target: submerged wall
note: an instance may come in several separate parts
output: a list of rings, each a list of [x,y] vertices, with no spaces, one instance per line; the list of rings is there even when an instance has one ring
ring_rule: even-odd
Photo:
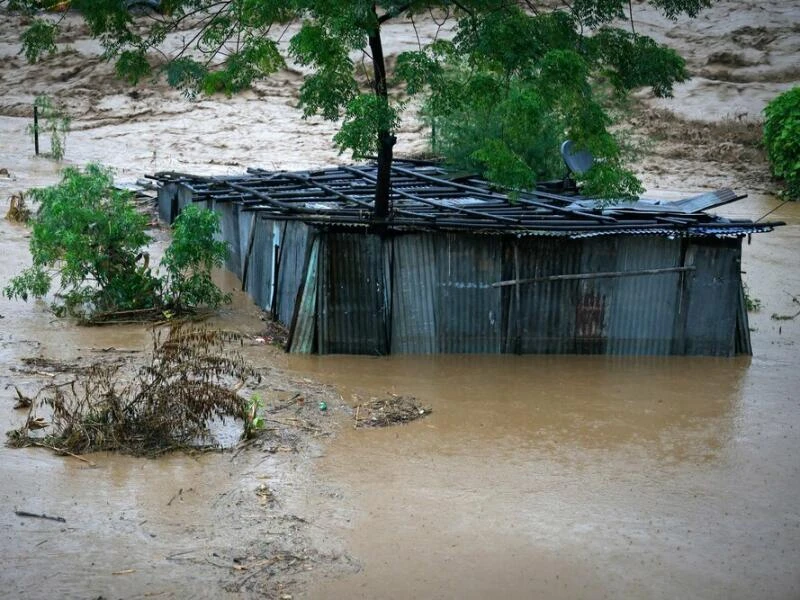
[[[315,296],[316,304],[298,312],[297,323],[316,332],[304,344],[292,340],[292,351],[330,353],[591,353],[651,355],[687,354],[730,355],[747,350],[747,328],[741,317],[739,261],[741,240],[669,239],[661,237],[619,236],[579,240],[556,238],[497,236],[460,233],[415,233],[388,237],[340,232],[317,232],[314,237],[317,246],[306,267],[314,288],[303,293]],[[546,281],[547,276],[577,275],[581,278]],[[619,276],[582,278],[592,273],[615,273]],[[652,274],[629,275],[640,271],[657,271]]]
[[[228,268],[238,275],[252,298],[290,328],[290,351],[298,352],[373,354],[406,353],[587,353],[642,355],[693,354],[723,356],[750,352],[749,333],[740,276],[741,239],[691,238],[621,235],[577,239],[452,232],[408,232],[382,236],[352,229],[316,228],[299,221],[271,221],[227,201],[211,207],[221,215],[222,237],[232,245]],[[187,197],[181,192],[162,190],[163,218],[173,218]]]

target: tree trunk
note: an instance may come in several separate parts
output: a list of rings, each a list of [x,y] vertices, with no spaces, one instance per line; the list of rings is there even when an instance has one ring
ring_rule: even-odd
[[[391,169],[393,158],[393,147],[396,142],[396,137],[387,129],[382,129],[377,132],[378,140],[378,169],[374,205],[374,221],[379,223],[387,221],[389,214],[389,201],[391,181]],[[371,52],[374,72],[374,92],[381,101],[388,103],[388,95],[386,73],[379,22],[376,15],[376,23],[374,31],[370,33],[368,40]],[[377,10],[373,4],[373,11]]]

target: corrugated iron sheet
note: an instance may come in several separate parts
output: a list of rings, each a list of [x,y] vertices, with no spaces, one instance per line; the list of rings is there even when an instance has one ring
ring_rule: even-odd
[[[320,240],[318,236],[312,240],[304,259],[303,280],[298,292],[299,299],[290,330],[289,350],[294,353],[307,354],[314,352],[317,329],[317,300],[319,295],[318,286]]]
[[[510,309],[507,351],[522,353],[575,353],[575,338],[579,282],[574,280],[560,281],[549,281],[505,288]],[[579,273],[582,247],[580,242],[547,238],[525,238],[516,241],[519,279],[529,279],[554,275]]]
[[[501,238],[449,233],[434,236],[434,245],[436,256],[437,279],[436,316],[438,351],[444,353],[500,353],[502,346],[502,321],[501,290],[491,285],[500,280],[502,272],[502,242]]]
[[[269,308],[269,292],[271,284],[271,278],[273,256],[272,247],[272,223],[258,218],[254,225],[252,249],[248,261],[248,271],[246,283],[246,290],[256,304],[265,309]]]
[[[393,249],[391,265],[392,283],[391,322],[391,353],[430,354],[438,351],[436,314],[438,290],[437,283],[437,255],[435,249],[434,234],[410,234],[393,238]]]
[[[274,309],[281,323],[293,323],[292,352],[375,354],[396,353],[599,353],[629,355],[697,354],[729,355],[750,350],[746,311],[743,304],[740,271],[741,238],[725,239],[733,228],[716,235],[712,226],[699,237],[692,237],[692,228],[681,235],[640,235],[633,229],[626,235],[584,235],[574,232],[565,236],[520,235],[516,232],[397,231],[385,237],[355,229],[320,230],[301,221],[255,219],[233,202],[218,202],[214,207],[221,216],[222,238],[231,243],[232,255],[227,268],[245,277],[245,288],[257,304],[267,310]],[[192,201],[189,187],[168,184],[159,193],[159,212],[165,214]],[[542,277],[578,274],[582,278],[542,281]],[[674,269],[668,272],[641,273],[653,269]],[[500,282],[518,281],[515,285],[495,286]],[[319,237],[309,245],[310,234]]]
[[[239,230],[239,213],[240,207],[236,204],[228,202],[214,202],[213,210],[216,211],[220,218],[220,230],[217,235],[217,239],[227,243],[229,252],[225,264],[226,268],[240,278],[242,275],[242,261],[240,245]]]
[[[322,235],[322,244],[320,249],[318,346],[321,353],[371,354],[378,355],[387,354],[389,349],[386,322],[386,298],[384,284],[382,241],[380,236],[327,232]]]
[[[291,322],[295,307],[295,303],[298,291],[305,275],[304,267],[309,237],[309,227],[299,222],[285,222],[280,225],[282,229],[276,291],[276,314],[279,321],[287,324]]]
[[[731,356],[735,353],[738,312],[740,303],[740,278],[741,240],[697,240],[689,246],[688,253],[693,256],[695,270],[687,278],[687,299],[685,327],[684,332],[685,344],[681,353],[693,355]]]
[[[249,269],[249,259],[246,258],[250,248],[251,238],[251,232],[257,217],[255,213],[240,212],[237,225],[238,231],[240,266],[240,270],[238,275],[242,280],[245,276],[245,268]]]
[[[678,330],[680,299],[680,280],[685,274],[674,272],[623,277],[603,281],[590,279],[584,283],[587,288],[593,287],[606,294],[610,301],[606,332],[607,342],[605,353],[631,355],[667,355],[672,353],[674,340],[681,335]],[[608,263],[612,271],[625,272],[653,269],[665,269],[681,266],[681,240],[656,237],[651,238],[632,237],[618,239],[615,245],[614,260]],[[595,245],[586,245],[585,254],[590,254]]]
[[[158,188],[158,210],[159,218],[163,221],[171,224],[177,211],[178,197],[178,183],[166,183]]]

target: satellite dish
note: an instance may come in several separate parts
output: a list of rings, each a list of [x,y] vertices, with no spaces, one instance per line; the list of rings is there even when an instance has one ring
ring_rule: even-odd
[[[587,150],[576,150],[575,145],[571,140],[567,140],[562,143],[560,151],[563,159],[570,172],[577,175],[581,175],[590,169],[594,162],[593,155]]]

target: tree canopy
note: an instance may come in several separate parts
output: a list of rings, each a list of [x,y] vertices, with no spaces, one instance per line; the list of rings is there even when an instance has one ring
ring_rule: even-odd
[[[379,222],[389,217],[390,168],[400,120],[410,96],[419,96],[424,117],[431,126],[434,148],[462,167],[473,168],[503,186],[513,189],[531,188],[538,177],[550,176],[560,163],[557,143],[567,138],[596,155],[596,165],[583,176],[587,191],[608,197],[624,197],[640,192],[639,182],[623,165],[619,143],[608,129],[612,123],[609,108],[637,87],[649,87],[656,96],[670,96],[673,84],[687,78],[684,60],[674,51],[635,31],[635,5],[629,0],[458,0],[423,1],[301,0],[71,0],[63,8],[80,13],[121,76],[134,83],[156,74],[190,94],[236,93],[294,61],[307,71],[298,99],[304,113],[342,122],[333,142],[356,157],[378,156],[375,216]],[[59,17],[39,12],[53,0],[0,0],[0,5],[35,15],[21,37],[27,60],[37,61],[57,51]],[[452,34],[420,38],[418,49],[399,54],[393,74],[388,72],[380,32],[388,22],[421,19],[453,24]],[[694,17],[713,0],[645,0],[669,18]]]

